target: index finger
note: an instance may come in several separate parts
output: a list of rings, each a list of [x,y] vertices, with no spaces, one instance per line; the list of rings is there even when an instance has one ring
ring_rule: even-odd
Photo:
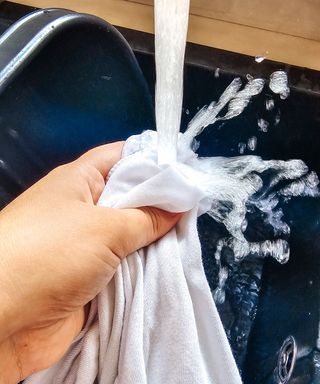
[[[79,164],[85,163],[94,167],[100,172],[105,180],[111,168],[121,159],[122,151],[124,145],[124,141],[119,141],[112,143],[99,146],[90,150],[77,159],[76,162],[81,163]]]

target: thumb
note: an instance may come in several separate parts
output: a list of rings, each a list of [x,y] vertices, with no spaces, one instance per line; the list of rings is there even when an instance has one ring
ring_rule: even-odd
[[[109,238],[110,242],[109,246],[111,251],[116,254],[119,258],[123,258],[137,250],[142,248],[159,239],[172,229],[177,224],[183,213],[172,213],[159,209],[151,207],[142,207],[144,208],[130,209],[114,209],[115,220],[112,220],[113,225],[112,230],[112,236]]]

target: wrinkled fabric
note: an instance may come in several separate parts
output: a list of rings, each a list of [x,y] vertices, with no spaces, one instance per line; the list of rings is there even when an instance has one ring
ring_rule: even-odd
[[[208,178],[195,154],[184,142],[182,134],[179,138],[177,162],[159,166],[157,160],[157,132],[147,131],[140,135],[130,137],[125,144],[122,158],[110,172],[107,184],[97,204],[117,208],[131,208],[145,206],[153,206],[173,212],[187,212],[175,228],[157,242],[134,253],[122,261],[111,283],[93,300],[86,325],[65,356],[54,366],[27,379],[26,384],[92,384],[96,381],[105,384],[172,384],[184,383],[240,384],[241,380],[207,282],[202,264],[200,244],[197,231],[197,217],[209,210],[211,205],[206,184]]]

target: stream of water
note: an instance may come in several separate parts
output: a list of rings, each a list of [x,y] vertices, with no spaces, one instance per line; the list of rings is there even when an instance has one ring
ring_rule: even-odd
[[[156,70],[156,90],[155,97],[156,123],[158,134],[158,164],[169,163],[176,160],[178,134],[180,130],[180,126],[183,96],[183,74],[186,40],[188,27],[189,9],[189,0],[155,0],[155,48]]]

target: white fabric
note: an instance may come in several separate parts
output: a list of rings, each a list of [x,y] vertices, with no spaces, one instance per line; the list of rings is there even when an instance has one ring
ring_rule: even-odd
[[[119,208],[154,206],[174,212],[188,211],[178,225],[159,241],[131,255],[122,262],[113,280],[92,303],[89,317],[86,326],[63,359],[54,366],[27,379],[26,384],[90,384],[96,381],[105,384],[179,384],[209,383],[216,384],[240,384],[241,380],[203,270],[200,244],[197,231],[197,217],[210,208],[206,182],[209,176],[202,171],[200,161],[190,149],[185,147],[180,135],[177,163],[159,167],[157,163],[157,137],[155,132],[148,131],[140,135],[129,138],[125,145],[122,159],[111,171],[107,184],[98,204]]]

